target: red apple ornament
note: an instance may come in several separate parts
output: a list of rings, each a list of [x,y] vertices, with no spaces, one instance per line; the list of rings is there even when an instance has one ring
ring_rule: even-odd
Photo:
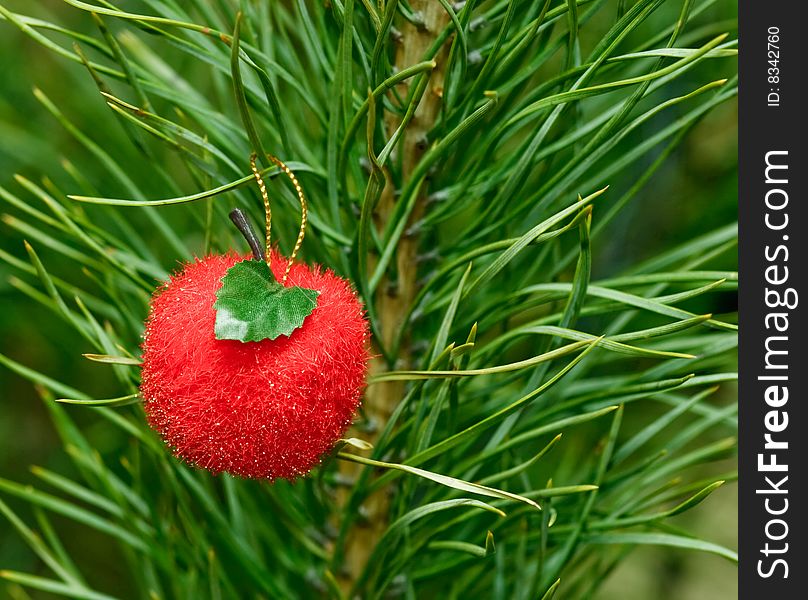
[[[152,299],[143,342],[141,393],[149,423],[179,458],[217,474],[223,471],[246,478],[293,479],[310,471],[346,431],[360,403],[369,355],[369,335],[363,307],[349,283],[329,270],[293,263],[286,278],[287,260],[273,251],[268,263],[236,254],[212,255],[188,264],[157,290]],[[293,307],[283,316],[272,312],[279,301]]]

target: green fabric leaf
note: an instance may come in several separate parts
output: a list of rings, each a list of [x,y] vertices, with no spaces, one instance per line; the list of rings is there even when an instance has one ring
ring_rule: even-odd
[[[286,287],[277,281],[267,263],[263,261],[245,260],[231,267],[222,279],[222,285],[216,294],[217,300],[213,307],[216,311],[215,334],[217,339],[239,340],[243,342],[275,339],[282,335],[288,336],[303,324],[304,320],[316,308],[319,291],[298,287]]]

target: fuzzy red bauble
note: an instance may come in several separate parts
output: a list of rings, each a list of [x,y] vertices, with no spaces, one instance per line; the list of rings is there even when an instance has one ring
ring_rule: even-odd
[[[294,478],[308,472],[344,433],[358,407],[365,382],[368,357],[368,329],[361,303],[349,283],[329,270],[294,263],[285,284],[320,291],[316,308],[291,335],[255,342],[216,339],[214,331],[216,294],[228,269],[248,257],[232,254],[208,256],[187,265],[154,293],[144,335],[141,392],[148,421],[180,459],[216,473],[223,471],[247,478]],[[280,282],[286,269],[286,259],[273,252],[269,266]]]

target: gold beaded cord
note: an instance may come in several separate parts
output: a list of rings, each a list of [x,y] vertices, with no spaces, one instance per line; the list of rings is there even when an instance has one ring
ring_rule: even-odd
[[[303,242],[307,221],[307,203],[301,186],[293,171],[282,161],[271,154],[266,154],[267,158],[286,174],[290,180],[297,194],[301,207],[301,224],[297,239],[287,264],[282,283],[286,282],[294,260]],[[260,171],[256,164],[257,156],[254,152],[250,158],[250,166],[262,197],[266,214],[265,223],[266,253],[265,258],[269,264],[271,254],[271,207],[268,192]]]

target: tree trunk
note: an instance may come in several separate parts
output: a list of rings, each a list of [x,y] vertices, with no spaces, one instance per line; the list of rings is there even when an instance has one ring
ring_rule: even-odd
[[[423,215],[429,185],[422,185],[415,207],[396,250],[395,278],[385,278],[381,281],[374,299],[378,314],[381,343],[387,348],[391,347],[398,333],[405,324],[404,319],[418,291],[417,257],[419,242],[417,233],[409,231],[411,225],[419,221]],[[388,525],[389,489],[380,489],[366,499],[361,508],[362,515],[356,520],[347,535],[345,543],[343,569],[337,576],[343,592],[348,594],[366,566],[370,555]],[[406,130],[399,146],[402,185],[408,180],[427,148],[428,135],[437,120],[441,106],[445,68],[449,46],[448,41],[435,57],[436,67],[431,73],[427,89]],[[417,26],[407,21],[401,24],[401,36],[398,41],[395,63],[399,69],[421,62],[435,39],[449,23],[449,16],[439,2],[432,0],[411,0],[410,5],[414,12],[422,16],[422,25]],[[404,393],[404,382],[393,381],[374,384],[367,389],[363,405],[365,414],[373,430],[362,436],[373,444]],[[387,223],[395,204],[394,185],[389,175],[374,216],[374,222],[381,231]],[[410,341],[404,338],[397,358],[397,368],[409,368],[411,361]],[[349,481],[356,477],[362,466],[342,461],[341,472]],[[400,124],[398,115],[387,112],[383,121],[389,137]],[[378,357],[371,362],[370,373],[377,373],[387,369],[384,358]],[[410,82],[399,85],[399,96],[406,97]],[[351,492],[348,488],[339,495],[341,504],[346,501]]]

